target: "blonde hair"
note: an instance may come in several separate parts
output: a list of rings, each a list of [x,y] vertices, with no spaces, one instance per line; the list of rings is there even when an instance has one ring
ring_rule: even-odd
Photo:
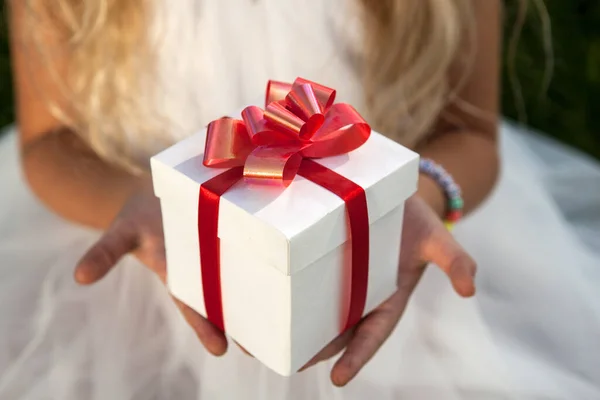
[[[69,46],[70,60],[67,85],[74,110],[68,121],[100,157],[134,171],[140,171],[147,166],[147,155],[169,144],[155,142],[156,134],[151,143],[143,140],[146,135],[161,126],[151,105],[139,100],[152,98],[151,85],[147,85],[155,72],[153,68],[155,58],[148,33],[152,17],[152,0],[55,0],[45,9],[59,28]],[[375,129],[408,146],[413,146],[427,133],[457,89],[449,87],[448,72],[457,61],[469,59],[458,55],[463,51],[468,55],[470,40],[469,29],[472,25],[471,0],[356,0],[360,6],[364,25],[364,61],[358,66],[364,81],[367,118]],[[33,7],[35,3],[51,3],[43,0],[28,0]]]

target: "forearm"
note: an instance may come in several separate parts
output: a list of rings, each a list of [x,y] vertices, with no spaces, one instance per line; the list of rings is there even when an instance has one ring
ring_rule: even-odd
[[[136,190],[146,185],[147,179],[134,176],[115,167],[110,166],[97,157],[83,142],[78,136],[66,129],[45,135],[38,140],[26,144],[22,149],[23,168],[31,189],[46,205],[64,218],[89,226],[102,229],[108,226],[129,196]]]
[[[452,176],[462,190],[464,202],[464,212],[468,213],[478,206],[487,196],[493,188],[499,172],[499,160],[496,142],[485,135],[473,132],[452,132],[439,135],[416,149],[422,157],[431,159],[445,168]],[[435,210],[442,217],[446,210],[447,201],[441,187],[428,176],[420,175],[418,192]]]

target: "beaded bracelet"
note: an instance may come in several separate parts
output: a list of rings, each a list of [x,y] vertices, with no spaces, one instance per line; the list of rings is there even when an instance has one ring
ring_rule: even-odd
[[[463,210],[464,203],[461,190],[452,177],[443,167],[431,160],[422,158],[420,161],[419,168],[420,172],[430,177],[441,187],[445,194],[448,202],[447,209],[447,213],[445,217],[445,224],[448,229],[452,230],[455,224],[461,219]]]

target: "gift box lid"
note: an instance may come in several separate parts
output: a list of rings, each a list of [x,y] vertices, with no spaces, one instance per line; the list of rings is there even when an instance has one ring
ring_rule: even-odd
[[[296,176],[290,187],[254,184],[241,181],[222,196],[220,204],[218,237],[222,240],[234,241],[258,253],[265,261],[285,274],[294,274],[344,243],[348,239],[347,222],[344,202],[334,194],[300,176]],[[418,154],[373,131],[371,135],[363,146],[347,154],[314,160],[364,187],[367,198],[370,225],[400,205],[415,192],[418,178]],[[163,207],[177,207],[177,201],[198,201],[199,188],[202,183],[221,173],[224,169],[207,168],[202,164],[206,134],[204,130],[174,145],[151,159],[155,194],[163,201]]]

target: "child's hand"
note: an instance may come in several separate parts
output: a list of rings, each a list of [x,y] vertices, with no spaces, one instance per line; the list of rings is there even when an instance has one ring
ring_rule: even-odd
[[[93,284],[102,278],[116,265],[120,258],[131,252],[144,264],[157,274],[162,281],[166,283],[166,266],[163,231],[159,200],[154,196],[150,190],[144,190],[131,197],[109,228],[96,244],[86,253],[76,268],[75,279],[81,284]],[[227,348],[227,341],[224,334],[199,314],[178,300],[174,299],[187,322],[195,331],[200,340],[209,352],[215,355],[221,355],[225,353]]]
[[[317,355],[305,368],[332,357],[346,349],[331,371],[331,378],[334,384],[342,386],[348,383],[373,356],[391,333],[402,316],[410,296],[429,262],[436,264],[447,274],[455,290],[460,296],[469,297],[475,293],[474,278],[476,266],[472,259],[453,238],[435,212],[419,196],[413,196],[406,203],[400,261],[398,289],[394,295],[364,318],[355,328],[339,336]]]

